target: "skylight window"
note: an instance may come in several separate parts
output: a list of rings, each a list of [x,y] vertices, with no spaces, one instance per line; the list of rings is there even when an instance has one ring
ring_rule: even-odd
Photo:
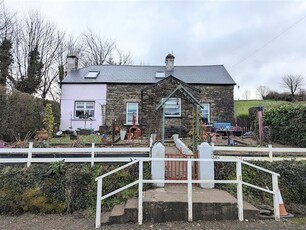
[[[85,75],[85,79],[96,79],[99,74],[99,71],[90,71]]]
[[[156,78],[165,78],[165,72],[163,71],[157,71],[156,74]]]

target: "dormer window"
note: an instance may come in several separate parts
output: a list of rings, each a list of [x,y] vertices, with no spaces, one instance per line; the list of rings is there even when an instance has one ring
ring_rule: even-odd
[[[90,71],[85,75],[85,79],[96,79],[99,74],[99,71]]]
[[[163,71],[157,71],[156,74],[156,78],[158,79],[165,78],[165,72]]]

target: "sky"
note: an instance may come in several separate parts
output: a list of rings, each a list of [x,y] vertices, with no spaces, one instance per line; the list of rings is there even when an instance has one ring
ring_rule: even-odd
[[[36,10],[68,34],[75,36],[80,35],[88,28],[106,38],[114,40],[121,50],[132,53],[133,64],[158,65],[164,65],[165,56],[171,52],[175,57],[175,65],[224,65],[236,83],[234,97],[239,100],[257,98],[256,91],[258,86],[264,85],[275,91],[281,92],[287,90],[281,87],[282,77],[289,75],[302,75],[305,80],[304,88],[306,88],[306,0],[265,0],[247,0],[241,1],[227,0],[203,1],[171,0],[114,1],[94,0],[38,0],[34,1],[26,0],[4,0],[6,7],[21,14]]]

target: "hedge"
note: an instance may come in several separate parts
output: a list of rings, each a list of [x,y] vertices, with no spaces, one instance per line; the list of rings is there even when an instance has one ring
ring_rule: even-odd
[[[9,214],[14,215],[26,212],[39,213],[71,213],[77,210],[95,209],[96,201],[96,185],[95,178],[119,166],[117,165],[96,165],[92,167],[88,164],[65,164],[62,160],[48,165],[44,164],[31,165],[29,168],[19,165],[10,166],[0,165],[0,214]],[[103,194],[111,192],[135,180],[138,176],[138,166],[132,166],[124,170],[122,170],[106,178],[103,182]],[[103,201],[103,207],[112,208],[115,204],[121,203],[128,198],[137,196],[138,192],[138,188],[134,186]],[[149,179],[150,175],[149,164],[144,164],[144,178]],[[150,185],[145,185],[144,189],[150,188]]]
[[[95,178],[119,166],[118,165],[102,164],[92,167],[88,164],[65,164],[61,161],[47,165],[43,164],[32,165],[28,168],[20,165],[9,166],[5,165],[0,165],[0,214],[20,214],[25,212],[40,213],[71,213],[75,211],[87,209],[94,210],[96,202],[96,185]],[[306,163],[299,161],[263,162],[252,162],[252,163],[280,174],[279,185],[284,200],[287,206],[294,205],[302,205],[305,212],[301,214],[306,214]],[[135,165],[110,176],[103,180],[103,194],[113,191],[135,180],[138,176],[138,167]],[[249,166],[243,165],[243,181],[266,188],[272,189],[271,175],[255,169]],[[243,185],[243,190],[244,198],[249,201],[256,204],[268,204],[272,205],[272,195]],[[110,208],[117,204],[121,203],[131,197],[137,197],[138,193],[138,188],[134,186],[103,201],[103,207]],[[215,163],[215,178],[221,180],[236,179],[236,173],[235,164],[234,163]],[[236,196],[236,185],[231,184],[223,185],[217,184],[215,187],[225,189]],[[150,168],[149,164],[145,164],[144,169],[144,178],[150,179]],[[152,187],[146,184],[143,189],[148,189]]]
[[[270,170],[280,174],[279,181],[279,186],[284,202],[288,205],[294,206],[295,204],[304,205],[304,214],[306,214],[306,163],[301,161],[284,161],[270,162],[254,161],[250,163]],[[242,165],[243,181],[265,188],[272,190],[272,178],[271,174],[265,173],[246,165]],[[269,204],[273,206],[273,199],[272,195],[243,185],[243,190],[244,198],[255,204]],[[234,163],[215,163],[215,178],[219,180],[236,179],[236,168]],[[227,184],[229,185],[217,185],[217,187],[225,189],[234,195],[236,195],[236,185]]]
[[[35,97],[29,94],[24,93],[14,90],[9,94],[1,85],[0,87],[0,107],[1,105],[0,114],[0,139],[8,142],[15,141],[19,139],[23,140],[29,132],[34,132],[43,128],[43,123],[42,121],[43,117],[44,107],[47,103],[51,103],[56,125],[55,130],[58,128],[60,120],[60,107],[58,102],[44,100],[40,98]]]
[[[301,104],[296,105],[290,104],[284,104],[284,105],[264,111],[263,118],[264,126],[269,126],[272,131],[272,140],[276,142],[281,144],[294,146],[301,147],[306,147],[306,106]]]

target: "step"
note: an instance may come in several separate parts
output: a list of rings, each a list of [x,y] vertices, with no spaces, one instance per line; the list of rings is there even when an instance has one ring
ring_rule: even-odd
[[[123,223],[127,222],[124,214],[125,209],[125,205],[123,204],[119,204],[121,205],[115,205],[112,210],[109,218],[109,223]]]
[[[128,222],[132,222],[136,223],[138,220],[138,199],[136,198],[130,198],[132,199],[128,199],[125,206],[125,215]]]
[[[164,188],[160,188],[146,191],[144,198],[144,221],[155,222],[177,221],[182,220],[188,221],[188,211],[187,186],[167,186]],[[238,220],[238,214],[237,199],[225,191],[217,189],[202,189],[198,187],[193,187],[192,195],[193,205],[193,220]],[[244,213],[245,219],[257,219],[260,211],[250,204],[244,201]]]
[[[249,203],[245,201],[243,202],[244,218],[245,219],[259,219],[260,217],[260,213],[259,209],[256,208],[256,207]]]
[[[101,224],[104,225],[109,224],[109,222],[110,224],[109,219],[111,212],[102,212],[101,215]]]

